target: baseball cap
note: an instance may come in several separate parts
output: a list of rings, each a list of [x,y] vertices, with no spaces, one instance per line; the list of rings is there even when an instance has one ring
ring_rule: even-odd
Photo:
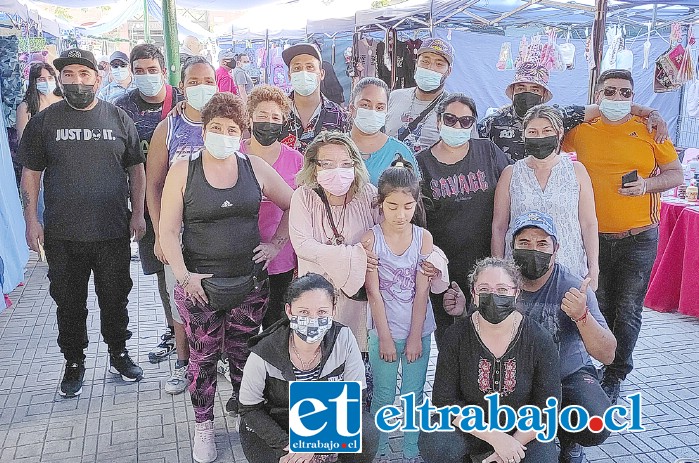
[[[129,59],[127,55],[123,52],[119,51],[114,51],[111,55],[109,59],[109,62],[116,61],[121,61],[128,64],[129,63]]]
[[[541,229],[549,235],[554,238],[555,241],[558,241],[556,226],[552,217],[544,212],[536,211],[530,211],[519,216],[515,219],[513,229],[513,237],[517,235],[522,229],[533,227]]]
[[[223,49],[219,52],[218,56],[218,60],[227,59],[233,59],[235,58],[235,54],[233,48],[229,48],[227,49]]]
[[[98,70],[97,63],[93,54],[89,51],[76,48],[72,48],[62,52],[59,58],[56,58],[53,62],[54,66],[59,72],[68,65],[77,64],[86,66],[96,71]]]
[[[422,42],[422,44],[417,53],[418,56],[425,52],[429,52],[438,54],[446,59],[450,66],[453,62],[454,52],[453,47],[449,43],[442,39],[438,38],[428,38]]]
[[[309,43],[299,43],[286,49],[282,53],[282,57],[288,68],[292,59],[296,56],[303,54],[307,54],[312,56],[318,59],[322,64],[322,57],[320,52],[316,45]]]

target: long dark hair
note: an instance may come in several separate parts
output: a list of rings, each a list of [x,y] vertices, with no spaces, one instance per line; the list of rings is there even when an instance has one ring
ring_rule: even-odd
[[[333,285],[324,276],[314,273],[308,273],[303,276],[294,279],[289,285],[286,291],[284,299],[286,303],[290,305],[305,293],[309,291],[318,290],[324,291],[331,299],[334,305],[336,302],[336,291]]]
[[[53,93],[57,96],[62,96],[58,83],[57,75],[53,67],[47,63],[35,63],[31,65],[29,74],[28,85],[23,101],[27,104],[28,113],[32,116],[39,112],[40,102],[40,96],[37,87],[37,79],[41,77],[42,72],[45,68],[56,80],[56,88]]]
[[[389,195],[397,190],[406,190],[416,200],[416,208],[411,223],[426,229],[426,218],[425,209],[422,198],[420,182],[414,170],[414,166],[399,154],[396,159],[392,162],[391,166],[382,173],[378,181],[378,192],[377,205],[382,204]]]

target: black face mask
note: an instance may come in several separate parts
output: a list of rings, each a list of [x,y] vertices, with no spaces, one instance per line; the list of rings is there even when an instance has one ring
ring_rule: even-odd
[[[550,269],[550,262],[552,254],[530,249],[513,249],[513,257],[514,261],[520,268],[521,273],[527,280],[536,280],[542,277]]]
[[[62,84],[63,90],[63,95],[68,105],[75,109],[85,109],[93,103],[95,96],[94,85],[74,84]]]
[[[525,137],[524,146],[525,154],[530,155],[538,159],[545,159],[555,151],[558,147],[558,136],[556,135],[540,138],[529,138]]]
[[[235,68],[235,63],[231,60],[225,60],[221,63],[225,66],[232,69]]]
[[[269,146],[279,139],[283,126],[281,123],[265,122],[253,122],[253,135],[260,144],[264,146]]]
[[[524,116],[528,110],[537,105],[541,104],[543,97],[540,95],[530,92],[523,92],[513,95],[513,101],[514,109],[519,117],[524,117]]]
[[[477,309],[481,316],[487,321],[492,324],[499,324],[513,312],[515,311],[515,296],[502,296],[490,293],[479,293],[479,303]]]

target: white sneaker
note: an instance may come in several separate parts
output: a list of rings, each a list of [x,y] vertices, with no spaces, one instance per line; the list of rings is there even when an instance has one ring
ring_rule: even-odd
[[[174,395],[179,394],[183,392],[187,389],[191,382],[188,373],[188,366],[183,366],[183,367],[175,369],[172,375],[168,380],[165,385],[165,391],[170,394]]]
[[[222,375],[224,376],[227,381],[231,382],[230,375],[230,366],[227,358],[225,359],[219,359],[217,363],[217,372]]]
[[[214,438],[215,436],[213,420],[211,420],[204,422],[195,424],[195,432],[193,450],[192,454],[194,460],[198,463],[211,463],[215,461],[217,457],[217,451]]]

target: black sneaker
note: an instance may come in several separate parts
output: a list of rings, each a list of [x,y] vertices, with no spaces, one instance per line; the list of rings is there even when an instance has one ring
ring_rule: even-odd
[[[235,389],[233,389],[231,397],[226,404],[226,413],[229,415],[234,417],[238,415],[239,411],[239,406],[238,391]]]
[[[123,380],[129,382],[140,381],[143,377],[143,370],[131,360],[126,349],[116,354],[110,353],[110,372],[114,374],[120,374]]]
[[[85,371],[84,362],[80,361],[81,362],[66,362],[65,372],[62,380],[59,392],[60,395],[68,398],[75,397],[81,394],[82,390],[83,380]]]
[[[609,398],[612,404],[612,405],[616,405],[620,392],[620,388],[621,380],[611,375],[605,375],[600,383],[602,388]]]
[[[170,355],[176,352],[175,339],[174,333],[172,329],[168,328],[166,332],[161,336],[161,341],[149,354],[149,361],[154,364],[158,363],[165,359]]]
[[[585,455],[583,447],[579,444],[575,443],[563,445],[562,444],[559,459],[559,463],[585,463]]]

